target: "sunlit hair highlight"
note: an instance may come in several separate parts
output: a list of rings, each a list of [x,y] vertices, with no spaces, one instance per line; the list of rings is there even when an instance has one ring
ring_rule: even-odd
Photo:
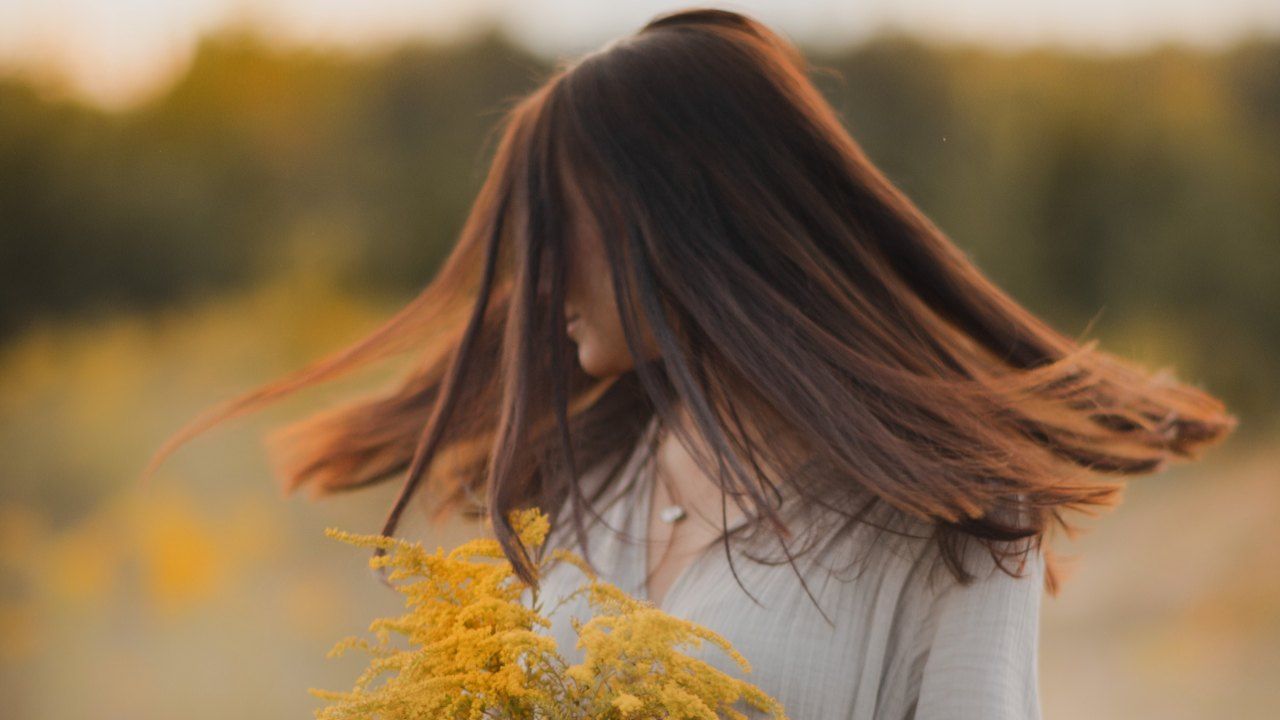
[[[957,580],[969,582],[971,550],[981,548],[999,563],[1032,550],[1046,551],[1046,588],[1055,593],[1059,582],[1043,539],[1055,528],[1073,533],[1072,512],[1091,513],[1119,502],[1123,482],[1100,476],[1149,474],[1223,439],[1237,424],[1218,399],[1163,372],[1153,373],[1053,329],[1000,290],[873,165],[808,78],[809,68],[793,46],[748,16],[703,8],[659,16],[638,32],[558,68],[546,82],[509,109],[491,166],[451,255],[421,294],[369,336],[349,348],[219,406],[184,428],[159,451],[148,471],[179,444],[212,425],[386,356],[412,353],[415,360],[399,385],[306,419],[272,437],[285,487],[327,496],[399,477],[404,484],[382,531],[391,535],[416,490],[429,493],[434,520],[459,510],[486,517],[521,578],[534,583],[530,558],[508,523],[508,511],[533,504],[568,524],[589,556],[584,525],[607,481],[589,497],[579,482],[585,469],[607,465],[610,482],[651,418],[709,451],[695,458],[751,520],[748,528],[777,538],[788,561],[862,525],[895,532],[914,526]],[[563,330],[569,183],[581,191],[601,234],[635,370],[604,380],[585,375]],[[778,510],[785,495],[819,528],[815,541],[793,549],[795,519]],[[648,328],[661,355],[643,358],[639,339]],[[685,408],[697,438],[678,419]]]

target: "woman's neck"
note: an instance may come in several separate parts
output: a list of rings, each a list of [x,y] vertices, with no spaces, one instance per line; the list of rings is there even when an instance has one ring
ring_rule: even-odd
[[[685,444],[684,440],[669,428],[661,427],[655,458],[659,473],[665,480],[678,502],[695,507],[719,506],[721,490],[717,482],[698,465],[696,457],[698,451],[710,460],[712,456],[711,447],[700,434],[686,405],[682,403],[677,405],[675,414],[688,436],[688,441],[695,443],[696,452]],[[769,475],[768,482],[782,490],[786,487],[781,472],[761,454],[756,454],[753,459]],[[761,447],[766,438],[760,433],[747,426],[750,441],[754,447]],[[730,519],[741,514],[736,503],[731,498],[727,504]],[[772,497],[760,477],[752,477],[758,489],[768,497]],[[748,472],[754,471],[754,466],[742,459]]]

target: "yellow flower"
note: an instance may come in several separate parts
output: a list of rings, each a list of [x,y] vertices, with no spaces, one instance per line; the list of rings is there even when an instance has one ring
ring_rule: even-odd
[[[419,544],[373,535],[357,535],[329,527],[326,535],[357,546],[384,548],[388,554],[370,559],[371,567],[387,567],[398,591],[405,595],[407,612],[398,618],[376,618],[368,628],[379,640],[375,643],[352,636],[341,640],[328,652],[331,658],[355,647],[375,656],[349,693],[310,689],[311,694],[333,703],[315,712],[318,720],[439,718],[477,720],[645,720],[660,718],[746,718],[733,706],[740,701],[785,720],[781,704],[758,689],[676,649],[713,642],[749,673],[750,665],[724,638],[706,628],[669,615],[599,579],[578,555],[558,548],[536,562],[539,575],[553,563],[568,562],[581,570],[587,579],[575,592],[584,592],[596,614],[585,623],[570,620],[585,653],[583,662],[570,667],[559,653],[555,639],[540,631],[552,624],[534,608],[523,605],[524,586],[496,541],[488,537],[469,541],[447,553],[441,548],[429,554]],[[535,508],[514,511],[508,519],[521,542],[537,557],[550,529],[548,518]],[[407,650],[391,646],[392,632],[409,640]],[[385,675],[383,683],[374,689],[373,682]]]
[[[611,704],[618,709],[624,718],[628,717],[638,712],[643,706],[643,702],[635,696],[628,693],[621,693],[614,697]]]

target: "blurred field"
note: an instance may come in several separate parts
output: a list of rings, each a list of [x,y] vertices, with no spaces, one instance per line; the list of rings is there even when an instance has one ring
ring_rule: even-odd
[[[364,663],[357,657],[323,660],[323,655],[342,635],[362,632],[374,613],[398,609],[397,597],[378,584],[365,565],[367,554],[322,536],[326,525],[370,533],[378,529],[396,488],[386,486],[326,504],[284,499],[273,481],[257,435],[274,422],[323,405],[327,396],[375,388],[385,373],[372,372],[211,432],[174,456],[145,491],[134,482],[143,462],[161,439],[196,412],[257,380],[264,380],[352,337],[378,318],[373,309],[326,289],[327,275],[313,264],[297,275],[201,308],[145,319],[122,317],[91,326],[66,327],[38,333],[6,349],[0,374],[0,447],[9,459],[0,511],[0,639],[0,681],[6,702],[5,718],[304,717],[318,704],[305,688],[346,689]],[[403,535],[434,541],[440,532],[408,522]]]
[[[262,432],[343,398],[379,388],[399,367],[382,365],[223,426],[177,452],[145,493],[132,482],[157,444],[201,409],[357,339],[425,283],[449,244],[484,167],[484,135],[505,98],[530,86],[547,63],[493,37],[449,47],[408,46],[369,56],[281,50],[235,33],[207,41],[187,75],[142,107],[113,112],[82,105],[19,78],[0,83],[0,453],[0,716],[27,719],[271,718],[308,716],[319,703],[306,688],[345,689],[365,662],[360,656],[324,660],[331,644],[398,608],[399,598],[373,580],[364,552],[323,537],[325,526],[374,533],[398,489],[391,484],[320,503],[280,497],[259,441]],[[1268,554],[1280,541],[1280,312],[1280,41],[1257,41],[1214,56],[1173,48],[1119,59],[941,49],[892,38],[819,59],[845,76],[821,81],[877,163],[1004,286],[1066,331],[1080,333],[1091,320],[1102,347],[1204,384],[1241,413],[1241,433],[1200,463],[1135,481],[1122,505],[1071,548],[1080,564],[1058,599],[1045,599],[1041,678],[1046,718],[1274,718],[1280,689],[1280,568]],[[401,534],[450,545],[474,528],[428,528],[415,517]]]
[[[1273,552],[1280,540],[1280,472],[1280,455],[1274,446],[1259,451],[1228,445],[1213,460],[1141,479],[1131,486],[1124,502],[1114,511],[1092,521],[1093,530],[1075,543],[1060,545],[1075,555],[1076,570],[1057,599],[1045,598],[1041,656],[1041,679],[1046,718],[1270,718],[1280,704],[1280,571]]]

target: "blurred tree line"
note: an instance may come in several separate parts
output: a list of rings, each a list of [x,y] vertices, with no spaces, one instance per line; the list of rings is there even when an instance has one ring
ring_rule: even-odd
[[[1254,39],[1214,53],[1168,45],[1135,55],[1097,56],[1047,49],[1007,54],[977,47],[930,45],[904,36],[884,35],[837,53],[810,53],[816,80],[873,160],[997,282],[1070,335],[1099,336],[1104,348],[1164,368],[1224,396],[1242,416],[1275,418],[1280,392],[1280,84],[1280,39]],[[492,153],[490,132],[508,105],[547,75],[552,64],[491,31],[451,45],[412,44],[365,54],[278,47],[250,30],[232,29],[204,39],[189,69],[159,96],[116,113],[58,98],[19,78],[0,82],[0,341],[38,322],[152,308],[195,300],[259,281],[302,252],[338,257],[351,291],[401,301],[426,283],[454,240]]]

